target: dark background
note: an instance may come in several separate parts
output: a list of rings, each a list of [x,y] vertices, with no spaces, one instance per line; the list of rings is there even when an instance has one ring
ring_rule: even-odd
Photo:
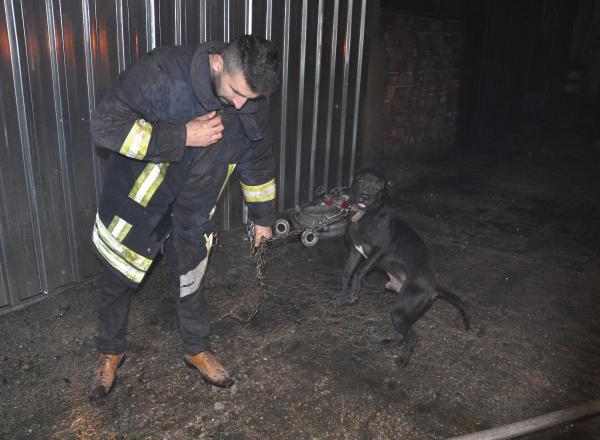
[[[518,131],[526,124],[542,124],[550,128],[575,129],[594,137],[598,137],[600,65],[600,3],[594,0],[484,1],[457,0],[453,1],[402,1],[382,0],[380,10],[374,12],[371,44],[369,92],[378,96],[368,111],[377,112],[378,101],[383,100],[383,118],[375,120],[382,129],[365,134],[369,148],[363,155],[386,156],[394,155],[427,157],[474,149],[490,148],[494,142]]]

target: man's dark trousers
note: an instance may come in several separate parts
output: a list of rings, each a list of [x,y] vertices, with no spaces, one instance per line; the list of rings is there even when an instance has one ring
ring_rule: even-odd
[[[98,323],[96,345],[98,352],[109,354],[119,354],[125,352],[127,341],[127,327],[131,296],[135,289],[128,286],[116,275],[108,269],[104,267],[103,280],[103,288],[98,307]],[[201,282],[197,290],[181,299],[178,294],[176,300],[176,308],[179,320],[180,332],[184,353],[192,356],[198,353],[209,349],[209,335],[210,327],[206,295]],[[179,287],[179,276],[177,268],[177,258],[172,238],[165,242],[165,251],[170,269]]]

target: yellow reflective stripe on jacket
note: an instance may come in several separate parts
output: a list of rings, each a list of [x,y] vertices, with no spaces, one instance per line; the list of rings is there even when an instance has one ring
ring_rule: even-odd
[[[229,179],[235,168],[237,164],[229,164],[228,171],[227,175],[217,198],[217,202],[219,200],[221,195],[222,195],[223,191],[227,184]],[[214,205],[209,214],[209,221],[213,216],[216,210],[217,205]]]
[[[207,253],[209,253],[212,247],[214,234],[212,233],[208,234],[204,234],[205,243],[207,251]]]
[[[219,199],[225,187],[237,164],[229,164],[228,167],[228,172],[224,182],[220,190],[217,200]]]
[[[113,236],[100,220],[99,216],[97,216],[94,228],[95,232],[97,230],[99,236],[112,252],[116,256],[138,269],[143,271],[147,271],[152,263],[153,261],[137,253],[121,243]]]
[[[108,263],[125,276],[136,283],[140,283],[143,279],[146,273],[145,271],[138,270],[129,264],[116,254],[107,246],[99,236],[98,229],[94,228],[93,235],[93,242],[101,255],[106,259]]]
[[[167,170],[169,165],[168,163],[148,163],[136,181],[128,196],[141,205],[146,207],[154,194],[164,179]]]
[[[245,201],[248,202],[262,202],[269,201],[275,199],[276,195],[276,188],[275,179],[272,180],[264,184],[255,186],[247,185],[241,183],[241,187],[243,192]]]
[[[132,225],[127,222],[119,217],[115,215],[111,223],[108,228],[108,230],[114,238],[115,237],[121,243],[125,238],[131,229]]]
[[[119,152],[121,154],[136,159],[143,159],[146,155],[150,141],[153,125],[143,119],[137,119],[127,136]]]

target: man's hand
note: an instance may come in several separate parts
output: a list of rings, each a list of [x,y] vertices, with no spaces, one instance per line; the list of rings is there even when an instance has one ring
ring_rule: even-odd
[[[257,247],[259,246],[263,237],[268,238],[272,236],[272,228],[269,226],[263,226],[255,225],[255,239],[254,246]]]
[[[219,141],[222,137],[222,133],[224,129],[221,119],[222,118],[214,111],[204,115],[193,119],[186,124],[186,146],[195,147],[207,147]]]

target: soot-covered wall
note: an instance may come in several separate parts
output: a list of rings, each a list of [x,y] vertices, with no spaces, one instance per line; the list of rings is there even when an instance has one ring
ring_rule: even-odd
[[[384,124],[383,144],[385,156],[410,155],[431,155],[448,152],[454,146],[457,132],[461,76],[464,59],[464,21],[454,19],[420,17],[391,10],[384,10],[382,16],[383,40],[385,45],[386,79],[383,113]]]

